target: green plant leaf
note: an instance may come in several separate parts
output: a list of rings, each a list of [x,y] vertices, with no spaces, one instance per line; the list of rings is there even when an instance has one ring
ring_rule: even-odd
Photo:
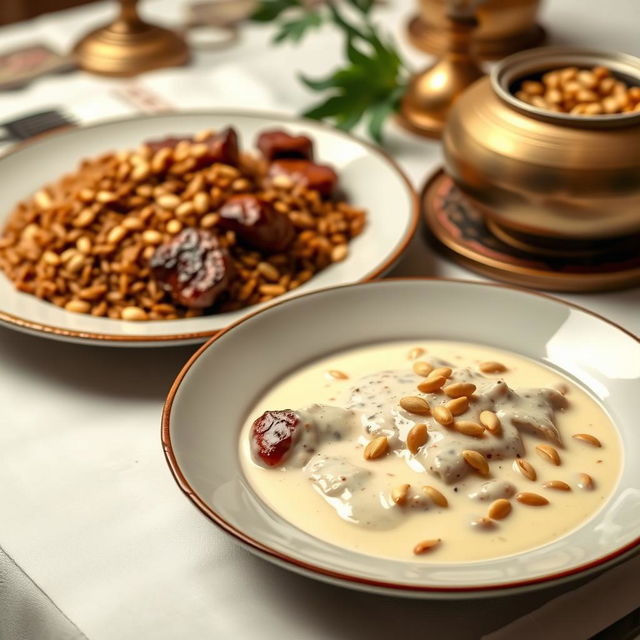
[[[313,11],[306,11],[300,18],[295,18],[281,24],[279,30],[274,37],[274,43],[280,43],[289,40],[295,43],[299,43],[309,30],[322,26],[322,19],[320,15]]]
[[[328,89],[334,86],[334,73],[323,79],[312,79],[307,76],[303,74],[297,74],[300,81],[313,91],[323,91]]]
[[[385,121],[396,109],[395,105],[390,101],[380,102],[369,109],[369,118],[367,126],[369,134],[373,140],[380,144],[383,142],[382,131]]]
[[[368,16],[370,12],[374,5],[375,0],[348,0],[348,3],[352,6],[358,11],[367,16]]]
[[[358,37],[364,40],[368,39],[364,32],[354,26],[346,20],[337,8],[333,0],[329,0],[327,3],[331,17],[334,23],[339,27],[348,35],[352,37]]]
[[[258,22],[271,22],[281,16],[284,12],[293,7],[302,7],[302,6],[299,0],[262,0],[251,16],[251,20]]]
[[[302,114],[306,117],[320,120],[328,117],[332,117],[344,112],[346,103],[343,96],[331,96],[323,102],[307,110]]]
[[[370,17],[375,0],[343,0],[344,4],[338,5],[336,0],[329,0],[323,5],[311,8],[304,4],[304,0],[263,0],[253,18],[263,22],[274,21],[278,28],[273,41],[298,43],[310,32],[326,22],[332,23],[343,34],[345,61],[343,65],[325,77],[313,78],[300,74],[299,78],[311,91],[327,93],[323,100],[309,108],[304,115],[310,118],[331,120],[338,128],[349,130],[361,122],[365,122],[368,134],[377,142],[381,144],[384,124],[390,115],[399,108],[401,98],[406,89],[409,71],[391,38],[381,33]]]

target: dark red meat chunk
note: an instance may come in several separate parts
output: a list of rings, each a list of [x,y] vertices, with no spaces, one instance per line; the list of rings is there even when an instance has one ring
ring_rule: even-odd
[[[208,147],[208,151],[203,157],[199,159],[199,165],[204,166],[215,163],[222,163],[234,166],[238,166],[240,158],[238,136],[236,132],[233,128],[229,127],[216,133],[202,141]]]
[[[220,218],[218,226],[225,229],[234,231],[243,241],[256,248],[272,252],[280,252],[287,248],[293,240],[294,230],[292,223],[287,216],[276,211],[270,204],[259,197],[251,194],[240,194],[230,197],[218,211]]]
[[[279,411],[268,411],[254,421],[252,426],[253,450],[263,463],[269,466],[277,466],[285,460],[292,446],[294,434],[300,423],[299,419],[296,413],[290,410],[281,410]]]
[[[226,250],[220,246],[216,237],[207,232],[194,229],[185,229],[170,242],[158,247],[151,259],[151,267],[155,278],[164,289],[170,293],[175,302],[191,308],[206,308],[212,306],[219,295],[227,289],[231,278],[232,263]]]
[[[311,160],[313,159],[313,144],[310,138],[303,136],[293,136],[282,130],[272,130],[261,133],[257,140],[257,146],[267,160],[270,162],[276,159],[285,158],[293,158]]]
[[[318,191],[324,197],[328,197],[332,196],[337,185],[338,179],[337,175],[333,169],[329,166],[316,164],[307,160],[295,159],[282,159],[274,161],[270,166],[268,174],[271,178],[280,175],[286,175],[295,183],[309,189]]]

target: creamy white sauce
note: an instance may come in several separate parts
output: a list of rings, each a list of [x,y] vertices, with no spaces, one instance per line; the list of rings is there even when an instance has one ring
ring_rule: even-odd
[[[602,409],[589,395],[555,371],[510,353],[469,344],[440,342],[405,342],[370,346],[336,354],[295,372],[261,398],[249,415],[241,437],[241,459],[246,477],[262,499],[291,524],[331,543],[373,555],[409,560],[427,557],[429,562],[459,562],[502,556],[530,549],[555,539],[575,528],[595,513],[611,493],[619,474],[621,452],[617,432]],[[470,382],[476,385],[468,410],[454,419],[478,422],[481,410],[492,410],[500,417],[501,435],[486,433],[479,439],[440,424],[431,416],[418,416],[400,408],[400,397],[421,396],[433,408],[452,399],[441,392],[421,393],[416,386],[426,379],[414,373],[407,353],[417,345],[428,351],[419,360],[454,369],[447,383]],[[265,410],[295,409],[304,427],[297,430],[289,457],[278,467],[263,468],[252,454],[251,425]],[[478,525],[495,499],[510,499],[513,511],[503,520]],[[406,447],[407,434],[416,423],[426,423],[430,437],[414,456]],[[490,476],[482,477],[462,458],[462,450],[480,451],[489,460]],[[371,439],[386,435],[391,451],[379,459],[365,460],[362,452]],[[548,499],[550,504],[538,508],[519,503],[513,496],[520,491],[534,492]],[[560,453],[561,465],[555,466],[535,452],[537,444],[551,445]],[[530,462],[538,473],[535,482],[526,478],[512,466],[516,456]],[[418,541],[439,537],[443,542],[423,556],[414,556],[412,550]],[[488,360],[502,362],[508,369],[505,373],[481,374],[477,364]],[[421,489],[427,484],[445,495],[449,507],[439,507]],[[403,484],[410,484],[406,502],[400,506],[392,501],[392,491]],[[602,442],[600,449],[570,437],[575,433],[590,433]],[[579,473],[588,473],[594,480],[593,491],[578,488]],[[571,486],[570,492],[542,487],[549,480],[562,480]],[[326,373],[331,370],[343,371],[349,379],[334,379]],[[568,390],[565,397],[555,390],[563,385]]]

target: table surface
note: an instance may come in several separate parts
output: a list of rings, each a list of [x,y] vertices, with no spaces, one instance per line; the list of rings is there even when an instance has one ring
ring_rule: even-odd
[[[151,349],[111,349],[60,343],[0,328],[0,549],[0,638],[28,638],[153,639],[225,637],[387,638],[399,629],[424,636],[425,628],[451,638],[477,638],[538,607],[568,588],[560,587],[492,601],[420,602],[368,595],[315,582],[275,567],[238,548],[185,500],[168,471],[160,444],[159,421],[165,393],[194,347]],[[241,71],[261,83],[273,106],[295,113],[315,99],[295,80],[298,71],[320,76],[339,59],[337,35],[325,29],[299,46],[268,47],[270,29],[248,25],[237,45],[219,52],[197,52],[192,65],[173,76],[192,88],[217,73]],[[620,50],[639,55],[640,3],[636,0],[548,0],[541,16],[554,42]],[[0,43],[6,48],[43,39],[65,49],[88,28],[107,19],[113,5],[99,4],[0,29]],[[439,144],[414,138],[392,126],[387,143],[418,189],[441,160]],[[602,314],[636,333],[640,332],[640,289],[619,292],[559,296]],[[482,279],[433,252],[421,229],[392,275],[420,275]],[[78,72],[41,81],[24,92],[0,95],[0,115],[14,111],[30,98],[29,107],[48,106],[46,88],[64,90],[84,74]],[[429,58],[409,48],[403,36],[403,25],[415,6],[408,0],[380,8],[378,17],[403,43],[403,51],[418,66],[427,64]],[[184,3],[159,0],[143,4],[144,13],[178,25]],[[229,105],[229,95],[200,95],[203,106]],[[230,98],[243,107],[241,98]]]

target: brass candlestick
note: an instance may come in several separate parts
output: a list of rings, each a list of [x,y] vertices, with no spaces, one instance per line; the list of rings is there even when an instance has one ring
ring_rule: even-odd
[[[488,0],[478,7],[476,16],[480,24],[474,35],[474,50],[479,59],[499,59],[523,49],[539,45],[545,39],[545,30],[536,22],[543,0]],[[448,0],[417,0],[418,14],[412,17],[407,26],[409,40],[417,48],[435,55],[441,55],[447,49],[446,18],[448,7]]]
[[[441,136],[447,116],[452,105],[460,94],[484,74],[472,54],[472,45],[473,33],[477,25],[477,19],[472,15],[453,13],[448,16],[448,49],[440,60],[412,79],[401,104],[399,121],[405,128],[424,136],[437,138]]]
[[[73,54],[79,66],[88,71],[102,75],[117,76],[131,76],[154,69],[184,64],[189,58],[188,48],[183,38],[173,31],[144,22],[139,16],[136,8],[137,0],[120,0],[120,14],[113,23],[93,31],[82,38],[73,49]]]

